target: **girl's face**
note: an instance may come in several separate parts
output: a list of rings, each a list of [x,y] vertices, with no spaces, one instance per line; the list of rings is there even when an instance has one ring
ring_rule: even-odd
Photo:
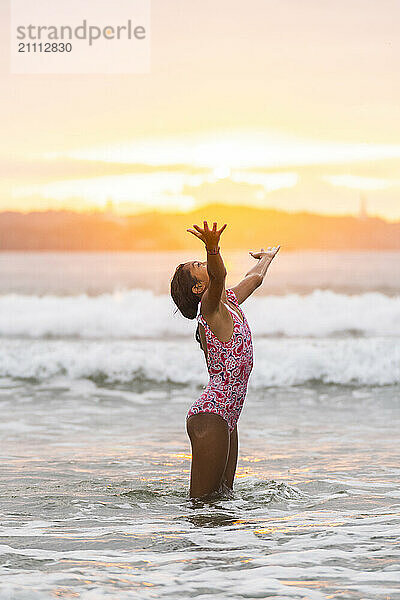
[[[195,285],[196,289],[193,289],[194,293],[203,293],[207,287],[209,283],[209,278],[207,268],[207,262],[191,261],[186,264],[190,271],[191,275],[195,278],[198,283]]]

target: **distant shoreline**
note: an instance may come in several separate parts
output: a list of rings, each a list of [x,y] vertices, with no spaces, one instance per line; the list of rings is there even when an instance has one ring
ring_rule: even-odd
[[[205,219],[229,223],[224,237],[224,248],[228,250],[239,250],[262,246],[267,243],[274,245],[279,242],[286,251],[299,250],[333,250],[337,251],[366,250],[400,250],[400,222],[389,222],[377,217],[332,216],[310,213],[292,213],[270,209],[216,204],[207,206],[189,213],[160,213],[152,212],[123,217],[105,213],[81,213],[69,211],[50,211],[23,213],[8,211],[0,213],[0,251],[133,252],[145,252],[173,250],[189,250],[197,248],[196,243],[186,232],[186,228]]]

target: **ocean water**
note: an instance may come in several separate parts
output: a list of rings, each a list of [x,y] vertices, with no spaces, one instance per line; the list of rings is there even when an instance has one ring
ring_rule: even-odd
[[[246,402],[239,424],[239,460],[234,495],[205,503],[188,499],[191,448],[185,430],[185,412],[207,382],[204,357],[193,337],[195,324],[176,315],[167,290],[174,265],[192,256],[170,252],[161,254],[110,253],[106,254],[0,253],[0,464],[0,600],[71,598],[124,600],[129,598],[202,599],[277,598],[304,599],[400,599],[400,253],[283,253],[272,266],[263,286],[243,306],[254,334],[255,362]],[[246,253],[226,254],[230,286],[252,265]]]

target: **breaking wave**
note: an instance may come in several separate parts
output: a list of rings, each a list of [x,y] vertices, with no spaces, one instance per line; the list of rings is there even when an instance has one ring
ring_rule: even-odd
[[[207,383],[207,375],[203,353],[193,340],[157,341],[151,340],[119,341],[71,340],[37,340],[3,339],[0,349],[0,377],[31,379],[41,381],[63,376],[70,380],[89,379],[100,382],[131,384],[143,383],[203,386]],[[257,389],[274,386],[302,385],[311,382],[319,382],[328,384],[380,386],[400,383],[400,338],[292,339],[275,339],[265,338],[255,340],[255,362],[249,385]]]
[[[132,290],[93,297],[85,295],[61,297],[55,296],[31,296],[8,294],[0,297],[0,336],[9,337],[42,338],[119,339],[171,339],[193,336],[194,324],[174,312],[174,305],[168,295],[157,295],[145,290]],[[350,296],[329,291],[317,291],[305,296],[291,294],[284,296],[256,296],[249,299],[244,306],[250,325],[255,336],[274,337],[307,337],[324,338],[332,336],[400,336],[400,296],[390,297],[380,293],[368,293]]]

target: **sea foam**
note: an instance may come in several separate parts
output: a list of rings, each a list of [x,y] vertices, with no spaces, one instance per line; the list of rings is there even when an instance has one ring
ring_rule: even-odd
[[[163,339],[193,336],[195,323],[184,318],[178,313],[174,313],[175,306],[169,296],[155,294],[148,290],[132,290],[92,297],[86,295],[72,296],[30,296],[11,294],[0,296],[0,336],[8,337],[106,339],[138,339],[142,338]],[[315,291],[308,295],[291,294],[284,296],[255,296],[248,299],[243,306],[254,336],[312,337],[321,338],[340,335],[357,336],[400,336],[400,296],[390,297],[380,293],[368,293],[350,296],[329,291]]]
[[[100,382],[131,384],[150,382],[154,385],[163,384],[205,386],[208,378],[203,353],[193,340],[113,340],[109,341],[81,340],[37,340],[3,339],[0,349],[0,377],[31,379],[42,381],[62,376],[69,380],[88,379]],[[255,340],[254,349],[255,361],[249,384],[251,388],[259,389],[276,386],[300,385],[318,381],[327,384],[376,386],[400,383],[400,339],[396,338],[292,339],[259,338]]]

